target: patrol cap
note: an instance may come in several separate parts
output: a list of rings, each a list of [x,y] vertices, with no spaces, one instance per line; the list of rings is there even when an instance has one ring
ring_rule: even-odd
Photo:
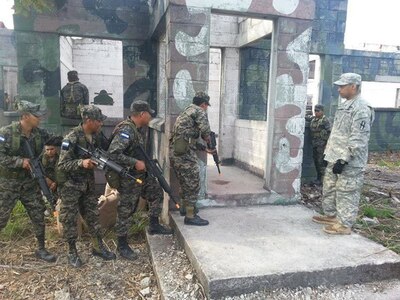
[[[20,114],[21,115],[30,113],[31,114],[37,117],[39,117],[43,116],[46,112],[44,111],[40,111],[40,104],[36,104],[25,100],[21,100],[16,103],[17,110]]]
[[[321,104],[316,104],[314,107],[314,111],[324,111],[324,106]]]
[[[145,101],[141,100],[137,100],[133,102],[132,103],[130,107],[130,111],[133,112],[137,113],[140,112],[148,112],[153,116],[155,112],[154,110],[150,108],[149,104]]]
[[[196,92],[196,93],[193,100],[196,98],[200,100],[204,100],[201,102],[207,102],[205,103],[209,106],[211,106],[209,102],[210,98],[208,94],[206,92],[200,91],[198,92]]]
[[[355,73],[345,73],[340,76],[339,80],[335,81],[334,84],[340,86],[351,84],[361,85],[362,79],[360,75]]]
[[[78,72],[76,70],[71,70],[73,71],[69,71],[67,74],[68,80],[70,81],[74,81],[79,80],[78,76]]]
[[[81,108],[81,115],[82,119],[88,119],[100,121],[103,121],[108,117],[103,114],[102,113],[101,109],[93,105],[86,105]]]

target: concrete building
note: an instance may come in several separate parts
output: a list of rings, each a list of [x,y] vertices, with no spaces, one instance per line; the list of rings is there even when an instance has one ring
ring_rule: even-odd
[[[56,1],[56,11],[46,15],[15,16],[15,31],[10,33],[6,44],[2,44],[0,59],[2,70],[0,89],[5,87],[4,75],[7,66],[18,67],[18,96],[46,107],[49,112],[45,121],[47,127],[61,133],[73,124],[60,118],[59,103],[59,91],[66,81],[66,72],[71,69],[78,70],[82,82],[89,87],[91,102],[104,89],[112,99],[112,105],[99,105],[111,118],[107,119],[108,130],[127,114],[130,103],[135,99],[146,99],[157,111],[157,117],[151,125],[153,155],[158,158],[168,180],[175,189],[176,182],[169,166],[167,145],[172,126],[179,112],[190,103],[195,91],[207,90],[212,98],[209,113],[212,129],[218,133],[218,151],[223,162],[263,177],[262,186],[267,192],[255,203],[295,203],[299,197],[301,178],[309,172],[307,158],[302,166],[304,153],[309,151],[304,119],[308,93],[314,103],[321,103],[328,107],[327,111],[332,117],[337,105],[337,94],[331,83],[343,72],[359,72],[366,81],[398,82],[400,67],[400,55],[396,53],[369,52],[346,50],[343,45],[346,18],[347,0],[262,1],[258,0],[150,0],[108,1],[98,5],[93,1]],[[399,113],[394,108],[378,112],[371,143],[374,150],[384,150],[390,145],[394,149],[400,149],[400,136],[395,123]],[[207,192],[207,158],[203,157],[201,198],[209,199]],[[316,61],[313,72],[309,72],[310,56]],[[204,200],[204,205],[220,205],[225,203]],[[2,55],[12,49],[16,52],[12,55]],[[4,38],[5,29],[0,29],[0,38]],[[12,63],[6,60],[11,56],[16,55]]]

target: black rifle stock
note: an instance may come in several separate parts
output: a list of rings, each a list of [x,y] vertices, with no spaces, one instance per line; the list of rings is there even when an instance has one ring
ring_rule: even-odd
[[[219,174],[221,174],[220,167],[220,162],[216,147],[217,146],[216,141],[216,136],[215,132],[211,132],[210,135],[210,141],[211,142],[207,143],[207,147],[211,150],[214,150],[213,159],[215,163]]]
[[[162,170],[157,160],[155,159],[151,159],[145,151],[143,147],[139,144],[138,148],[141,153],[141,154],[145,161],[146,168],[149,174],[157,179],[160,185],[163,189],[170,197],[170,198],[174,203],[176,208],[179,209],[180,207],[176,198],[173,196],[171,187],[169,185],[165,179],[163,175]]]
[[[25,148],[28,154],[29,158],[30,165],[30,169],[32,177],[36,179],[39,185],[42,192],[43,196],[45,196],[47,200],[50,204],[53,211],[55,210],[56,200],[50,189],[47,184],[44,170],[40,157],[35,158],[35,156],[30,144],[29,143],[28,139],[25,138],[24,141]]]

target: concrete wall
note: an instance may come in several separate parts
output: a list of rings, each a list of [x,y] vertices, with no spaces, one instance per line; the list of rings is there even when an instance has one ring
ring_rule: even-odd
[[[123,80],[122,57],[122,41],[103,40],[83,38],[85,39],[75,39],[72,46],[73,54],[73,68],[78,71],[80,81],[88,87],[89,93],[89,100],[91,103],[101,90],[106,90],[114,100],[113,106],[105,105],[98,105],[102,110],[107,112],[107,116],[117,118],[123,116]]]
[[[245,120],[237,119],[235,122],[234,158],[238,165],[242,166],[256,174],[265,177],[266,152],[267,138],[267,124],[265,121]]]
[[[61,83],[63,87],[68,81],[67,76],[68,71],[70,71],[74,69],[73,62],[73,40],[69,37],[64,36],[60,36],[60,71]]]
[[[210,97],[211,105],[208,109],[208,117],[212,131],[219,135],[220,120],[220,106],[221,84],[221,49],[210,48],[209,72],[208,93]],[[212,160],[212,158],[209,159]]]

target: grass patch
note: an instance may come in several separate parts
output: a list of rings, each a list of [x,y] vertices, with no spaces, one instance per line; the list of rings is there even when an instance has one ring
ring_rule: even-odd
[[[20,201],[18,201],[15,206],[12,212],[9,220],[6,226],[0,233],[0,240],[5,241],[10,241],[11,239],[18,240],[29,236],[33,233],[31,223],[29,218],[24,207]]]
[[[147,212],[141,211],[139,210],[133,214],[133,223],[129,231],[129,234],[132,235],[139,235],[143,233],[144,233],[145,229],[148,225],[149,223],[149,219],[147,215]]]
[[[388,167],[390,169],[395,169],[399,167],[400,167],[400,161],[393,161],[379,160],[377,163],[378,166],[383,167]]]
[[[370,218],[393,218],[395,214],[395,211],[391,209],[387,208],[377,208],[370,205],[367,205],[362,208],[362,215],[363,215]]]

